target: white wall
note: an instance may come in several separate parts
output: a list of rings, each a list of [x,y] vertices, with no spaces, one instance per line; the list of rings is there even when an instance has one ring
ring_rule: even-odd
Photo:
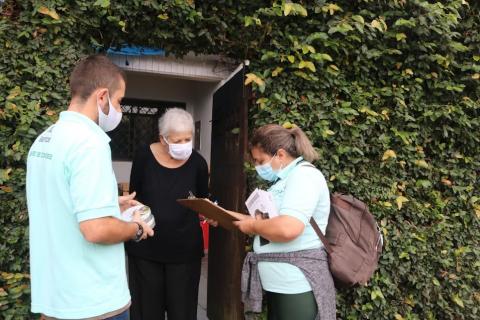
[[[196,85],[195,81],[172,78],[159,75],[155,75],[142,73],[127,73],[127,87],[125,97],[152,100],[158,100],[182,102],[187,104],[187,109],[193,109],[196,99],[194,92]]]
[[[186,110],[193,115],[194,121],[201,120],[201,149],[199,150],[203,157],[210,163],[210,158],[212,102],[214,90],[219,82],[207,82],[188,80],[152,74],[133,72],[127,73],[127,88],[125,97],[152,100],[160,100],[186,103]],[[123,161],[114,161],[113,165],[116,177],[118,182],[129,182],[131,163]]]
[[[116,179],[118,183],[123,182],[129,182],[130,178],[130,174],[132,163],[129,161],[113,161],[113,168],[115,173]]]
[[[196,99],[197,103],[194,108],[193,113],[195,121],[200,121],[201,123],[200,152],[204,157],[207,161],[207,163],[210,163],[211,147],[212,117],[213,95],[215,89],[217,84],[215,83],[207,83],[199,83],[196,87]]]
[[[141,72],[174,76],[180,77],[186,79],[217,82],[227,78],[236,65],[231,60],[224,57],[213,55],[197,55],[190,53],[182,58],[155,56],[130,56],[111,54],[109,58],[120,67],[129,72]]]

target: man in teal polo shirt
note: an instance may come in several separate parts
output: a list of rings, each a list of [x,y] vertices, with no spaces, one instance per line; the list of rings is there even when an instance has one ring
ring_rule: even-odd
[[[120,103],[125,93],[125,74],[105,56],[95,55],[81,60],[75,67],[70,77],[71,101],[67,111],[62,112],[58,121],[39,136],[30,149],[27,164],[27,196],[29,216],[32,312],[41,314],[47,319],[126,319],[130,301],[130,296],[127,283],[123,241],[140,240],[153,235],[153,230],[142,221],[137,212],[131,223],[120,220],[120,212],[134,204],[133,196],[118,198],[117,185],[112,166],[109,138],[104,132],[112,130],[119,124],[122,115]]]

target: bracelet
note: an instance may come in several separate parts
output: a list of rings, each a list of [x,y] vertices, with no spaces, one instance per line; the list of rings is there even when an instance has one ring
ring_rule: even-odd
[[[143,235],[144,231],[144,230],[141,224],[137,222],[133,222],[136,223],[138,225],[138,229],[136,233],[134,238],[132,239],[136,242],[139,242],[141,239]]]

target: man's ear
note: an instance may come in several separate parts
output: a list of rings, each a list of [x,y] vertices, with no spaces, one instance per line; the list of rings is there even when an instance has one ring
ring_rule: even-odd
[[[98,89],[94,92],[95,98],[96,103],[99,103],[102,109],[105,114],[108,114],[109,110],[108,106],[108,89],[104,88],[100,88],[102,89]]]
[[[102,103],[103,104],[105,104],[106,101],[108,101],[108,89],[104,88],[100,88],[94,91],[94,95],[96,96],[96,100]]]

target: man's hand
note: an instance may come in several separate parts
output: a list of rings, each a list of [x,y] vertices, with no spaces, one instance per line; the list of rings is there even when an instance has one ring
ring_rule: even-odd
[[[147,238],[147,237],[151,237],[155,234],[154,233],[153,229],[148,226],[142,219],[140,214],[139,211],[135,211],[135,212],[132,217],[132,222],[134,222],[138,223],[142,226],[143,230],[143,233],[141,238],[139,239],[143,240]]]
[[[136,192],[134,192],[130,194],[125,196],[119,196],[118,198],[120,210],[122,212],[131,207],[138,205],[142,204],[141,203],[134,199],[136,195]]]

